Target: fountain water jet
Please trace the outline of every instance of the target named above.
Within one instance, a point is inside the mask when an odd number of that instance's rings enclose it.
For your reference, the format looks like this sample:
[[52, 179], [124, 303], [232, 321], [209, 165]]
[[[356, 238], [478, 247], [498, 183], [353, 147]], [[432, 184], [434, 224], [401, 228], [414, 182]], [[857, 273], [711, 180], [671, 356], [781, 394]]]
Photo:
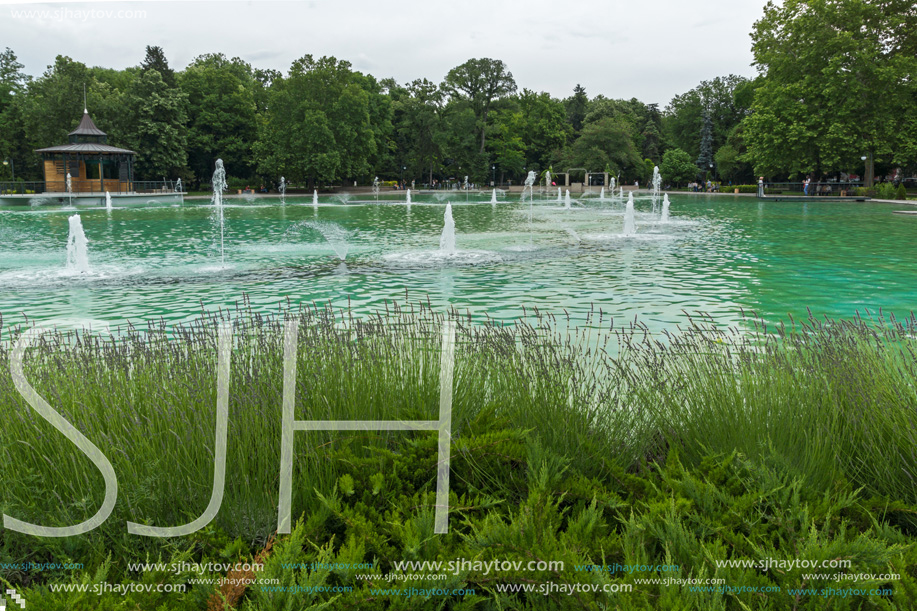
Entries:
[[501, 261], [501, 257], [496, 253], [490, 251], [472, 250], [459, 250], [456, 246], [456, 226], [452, 211], [451, 203], [447, 203], [445, 207], [443, 227], [440, 235], [439, 248], [435, 250], [415, 251], [391, 253], [383, 256], [383, 260], [388, 264], [398, 267], [445, 267], [486, 264]]
[[662, 209], [660, 221], [662, 223], [669, 223], [669, 208], [670, 204], [667, 192], [663, 198]]
[[80, 216], [74, 213], [69, 219], [69, 232], [67, 246], [67, 270], [71, 272], [82, 273], [90, 273], [90, 268], [88, 257], [88, 242], [83, 229]]
[[281, 176], [279, 185], [278, 189], [280, 193], [281, 197], [281, 204], [285, 206], [285, 195], [287, 186], [286, 185], [285, 177]]
[[654, 166], [653, 175], [651, 183], [652, 189], [652, 195], [653, 211], [655, 214], [658, 199], [661, 188], [661, 181], [662, 181], [658, 166]]
[[69, 206], [72, 207], [72, 179], [71, 174], [67, 171], [66, 178], [66, 188], [68, 195]]
[[491, 203], [494, 207], [497, 203], [497, 195], [495, 187], [492, 191]]
[[111, 211], [112, 209], [112, 201], [111, 197], [110, 192], [106, 191], [105, 194], [106, 210]]
[[220, 228], [220, 236], [221, 266], [225, 267], [224, 232], [223, 191], [227, 188], [226, 175], [222, 159], [217, 159], [215, 163], [215, 169], [212, 180], [212, 185], [213, 191], [212, 202], [217, 211]]
[[624, 224], [622, 232], [624, 236], [631, 236], [636, 235], [635, 216], [633, 193], [632, 191], [628, 193], [628, 198], [624, 218]]
[[572, 206], [572, 204], [569, 189], [566, 190], [566, 191], [564, 203], [564, 208], [568, 210], [570, 210]]
[[348, 238], [353, 234], [336, 223], [321, 221], [306, 221], [301, 224], [301, 226], [312, 228], [320, 233], [334, 250], [336, 255], [341, 261], [345, 260], [349, 250]]
[[604, 200], [605, 198], [605, 190], [604, 186], [601, 187], [599, 198], [600, 200]]
[[613, 198], [614, 195], [616, 183], [616, 179], [614, 176], [610, 177], [610, 192]]
[[443, 254], [450, 255], [455, 254], [455, 224], [452, 213], [451, 203], [447, 203], [444, 215], [444, 225], [440, 240], [440, 250]]
[[182, 193], [183, 191], [183, 187], [182, 183], [181, 178], [178, 178], [174, 186], [174, 192], [178, 193]]
[[406, 203], [408, 208], [410, 208], [412, 202], [411, 199], [411, 189], [407, 189], [406, 192]]

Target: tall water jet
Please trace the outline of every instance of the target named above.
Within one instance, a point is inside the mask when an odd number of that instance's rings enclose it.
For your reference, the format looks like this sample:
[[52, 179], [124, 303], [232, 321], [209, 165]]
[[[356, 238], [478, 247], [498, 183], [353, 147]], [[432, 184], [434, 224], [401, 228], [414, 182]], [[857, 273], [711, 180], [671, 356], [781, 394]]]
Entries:
[[106, 210], [111, 211], [112, 209], [112, 199], [110, 193], [111, 192], [106, 191], [105, 194]]
[[67, 171], [66, 178], [66, 188], [68, 195], [69, 206], [73, 207], [72, 206], [72, 179], [71, 174]]
[[567, 189], [565, 194], [564, 207], [564, 208], [568, 210], [571, 209], [572, 205], [569, 189]]
[[88, 257], [88, 242], [83, 229], [79, 214], [73, 214], [69, 219], [69, 232], [67, 246], [67, 270], [71, 272], [82, 273], [89, 273], [90, 269]]
[[378, 202], [378, 198], [380, 189], [380, 184], [378, 176], [375, 176], [373, 182], [372, 189], [373, 191], [374, 197]]
[[599, 196], [600, 200], [604, 200], [605, 198], [605, 190], [604, 186], [602, 186], [600, 191], [600, 195]]
[[533, 197], [533, 186], [536, 180], [535, 171], [529, 171], [525, 180], [523, 189], [522, 198], [524, 202], [526, 192], [528, 192], [530, 199]]
[[285, 195], [287, 187], [285, 177], [281, 176], [278, 189], [280, 193], [281, 197], [281, 204], [285, 206]]
[[497, 203], [497, 195], [495, 187], [492, 191], [491, 204], [495, 207]]
[[217, 212], [220, 232], [221, 266], [225, 267], [224, 234], [223, 192], [227, 187], [226, 174], [222, 159], [217, 159], [215, 163], [215, 170], [212, 179], [212, 185], [213, 191], [212, 202]]
[[533, 219], [533, 186], [536, 180], [535, 171], [529, 171], [526, 179], [524, 185], [522, 197], [522, 201], [524, 202], [526, 190], [529, 192], [530, 213], [529, 217], [530, 227], [530, 232]]
[[312, 204], [313, 202], [313, 207], [317, 209], [318, 205], [318, 196], [317, 189], [314, 189], [313, 193]]
[[406, 191], [406, 203], [409, 208], [412, 202], [411, 197], [411, 190], [409, 187]]
[[175, 185], [174, 186], [174, 192], [178, 193], [182, 193], [183, 191], [183, 187], [182, 182], [180, 176], [176, 181]]
[[628, 236], [636, 235], [635, 216], [633, 193], [631, 190], [628, 195], [624, 217], [623, 235]]
[[657, 202], [661, 188], [661, 183], [662, 181], [658, 166], [654, 166], [653, 175], [651, 183], [652, 189], [652, 193], [653, 211], [655, 214]]
[[668, 223], [669, 219], [669, 210], [670, 204], [667, 192], [663, 198], [661, 215], [660, 222], [663, 223]]
[[619, 189], [619, 196], [623, 201], [624, 195], [624, 190], [622, 185]]
[[451, 203], [447, 203], [444, 216], [444, 225], [440, 239], [440, 251], [445, 254], [450, 255], [455, 254], [455, 224], [452, 213]]
[[562, 202], [562, 190], [559, 186], [557, 189], [557, 201], [558, 203]]
[[550, 170], [546, 170], [545, 173], [545, 191], [547, 192], [548, 189], [551, 185], [551, 174]]
[[610, 192], [613, 198], [614, 194], [616, 185], [616, 179], [614, 176], [610, 177]]

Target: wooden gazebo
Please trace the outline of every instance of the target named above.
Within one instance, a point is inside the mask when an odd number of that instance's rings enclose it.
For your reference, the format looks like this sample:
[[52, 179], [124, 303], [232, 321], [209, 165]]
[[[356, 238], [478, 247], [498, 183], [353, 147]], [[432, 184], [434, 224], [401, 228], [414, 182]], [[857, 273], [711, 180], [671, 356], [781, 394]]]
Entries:
[[133, 193], [133, 163], [134, 151], [107, 145], [107, 134], [97, 127], [88, 114], [88, 110], [84, 109], [84, 113], [80, 122], [75, 130], [69, 133], [69, 143], [36, 150], [42, 155], [45, 181], [45, 192], [67, 193], [66, 175], [71, 174], [71, 187], [73, 193]]

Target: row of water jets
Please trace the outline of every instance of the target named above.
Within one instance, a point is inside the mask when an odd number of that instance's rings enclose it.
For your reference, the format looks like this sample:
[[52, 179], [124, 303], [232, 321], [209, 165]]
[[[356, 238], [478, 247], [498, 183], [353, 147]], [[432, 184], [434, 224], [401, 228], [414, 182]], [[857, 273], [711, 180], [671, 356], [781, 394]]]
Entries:
[[[67, 270], [75, 273], [88, 273], [90, 269], [88, 254], [88, 243], [79, 214], [69, 217], [69, 231], [67, 247]], [[221, 266], [225, 267], [225, 225], [223, 201], [223, 193], [227, 187], [225, 168], [222, 160], [218, 158], [212, 182], [213, 186], [212, 202], [220, 230], [220, 252]], [[312, 221], [299, 224], [293, 228], [309, 227], [319, 232], [334, 249], [338, 257], [343, 261], [348, 251], [347, 240], [349, 232], [332, 223]], [[445, 255], [456, 254], [455, 223], [452, 212], [451, 203], [447, 203], [444, 215], [444, 225], [440, 240], [440, 252]], [[625, 208], [622, 236], [632, 236], [636, 234], [636, 225], [633, 192], [629, 192]], [[654, 214], [661, 183], [658, 167], [655, 167], [652, 185], [652, 197]], [[669, 220], [669, 195], [664, 194], [659, 222], [666, 224]], [[572, 202], [568, 189], [562, 199], [560, 186], [558, 188], [556, 201], [564, 203], [564, 209], [572, 209]], [[530, 197], [530, 225], [532, 221], [531, 198], [531, 188], [534, 183], [534, 172], [530, 172], [526, 184]], [[285, 204], [286, 184], [285, 177], [280, 178], [281, 201]], [[112, 210], [111, 195], [106, 191], [106, 209]], [[497, 205], [497, 190], [493, 189], [490, 204]], [[411, 193], [409, 188], [406, 192], [406, 205], [411, 206]], [[312, 204], [318, 207], [318, 193], [314, 189]], [[71, 177], [67, 174], [67, 191], [71, 193]], [[599, 200], [606, 200], [604, 186], [600, 193]], [[618, 197], [624, 200], [624, 190], [621, 186]], [[611, 190], [614, 194], [615, 183], [612, 176]]]

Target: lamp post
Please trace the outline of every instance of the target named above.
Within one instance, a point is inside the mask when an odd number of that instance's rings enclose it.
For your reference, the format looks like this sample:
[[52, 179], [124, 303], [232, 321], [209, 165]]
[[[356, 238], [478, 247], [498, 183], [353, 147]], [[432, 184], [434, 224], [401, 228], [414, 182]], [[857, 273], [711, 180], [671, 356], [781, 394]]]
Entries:
[[873, 186], [874, 178], [874, 169], [871, 151], [860, 158], [864, 163], [864, 185], [867, 189]]
[[12, 181], [15, 181], [15, 172], [14, 163], [12, 159], [13, 158], [11, 158], [3, 160], [3, 166], [10, 165], [12, 174]]

